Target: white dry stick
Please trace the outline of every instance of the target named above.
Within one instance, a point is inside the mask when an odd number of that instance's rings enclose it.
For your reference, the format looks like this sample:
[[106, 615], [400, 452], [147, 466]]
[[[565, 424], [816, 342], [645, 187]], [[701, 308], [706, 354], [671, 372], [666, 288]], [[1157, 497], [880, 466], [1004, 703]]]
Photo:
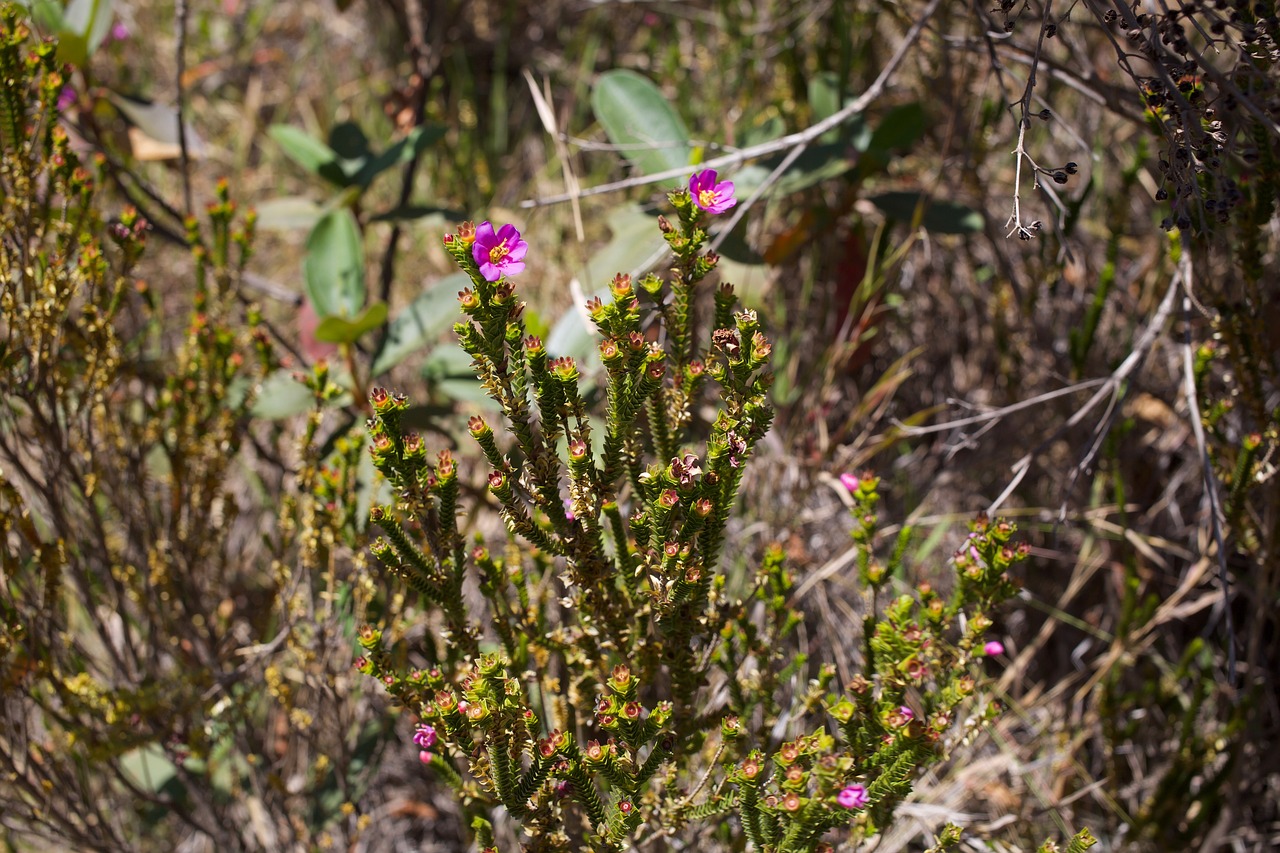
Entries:
[[934, 425], [917, 427], [907, 426], [897, 419], [892, 421], [903, 437], [911, 437], [952, 430], [960, 427], [1002, 419], [1008, 415], [1053, 399], [1098, 386], [1106, 382], [1106, 378], [1096, 378], [1044, 393], [1020, 402], [972, 416]]
[[1035, 457], [1046, 447], [1069, 429], [1080, 423], [1101, 402], [1110, 396], [1113, 400], [1121, 385], [1141, 363], [1161, 332], [1172, 310], [1176, 296], [1182, 285], [1183, 273], [1181, 268], [1174, 276], [1155, 314], [1130, 353], [1103, 383], [1096, 393], [1070, 418], [1051, 435], [1039, 443], [1012, 466], [1014, 476], [1006, 487], [987, 509], [988, 514], [994, 515], [1000, 507], [1027, 474]]
[[562, 172], [571, 203], [577, 240], [581, 243], [585, 242], [585, 233], [580, 206], [581, 187], [573, 170], [569, 152], [562, 135], [558, 130], [554, 112], [550, 103], [550, 95], [547, 82], [544, 78], [544, 87], [547, 91], [540, 91], [530, 71], [526, 68], [522, 72], [534, 101], [537, 112], [546, 132], [551, 136], [562, 166]]
[[1031, 120], [1029, 115], [1030, 105], [1036, 81], [1038, 66], [1051, 14], [1052, 0], [1046, 0], [1042, 18], [1042, 22], [1035, 51], [1030, 61], [1026, 85], [1022, 96], [1015, 106], [1018, 108], [1018, 133], [1016, 149], [1012, 152], [1015, 157], [1015, 173], [1012, 214], [1006, 224], [1010, 226], [1007, 237], [1017, 233], [1020, 239], [1028, 240], [1040, 226], [1038, 221], [1026, 225], [1022, 223], [1020, 191], [1023, 159], [1029, 163], [1034, 171], [1036, 185], [1040, 186], [1038, 175], [1041, 169], [1025, 150], [1025, 135]]
[[1207, 447], [1194, 380], [1194, 361], [1191, 343], [1191, 305], [1193, 298], [1193, 269], [1189, 253], [1184, 245], [1179, 263], [1180, 275], [1184, 292], [1182, 303], [1184, 318], [1183, 361], [1184, 373], [1184, 392], [1187, 398], [1188, 412], [1200, 459], [1206, 494], [1209, 502], [1210, 523], [1215, 543], [1225, 622], [1228, 663], [1228, 683], [1233, 689], [1236, 685], [1236, 667], [1235, 634], [1231, 606], [1229, 577], [1226, 562], [1227, 557], [1223, 531], [1223, 518], [1217, 485]]

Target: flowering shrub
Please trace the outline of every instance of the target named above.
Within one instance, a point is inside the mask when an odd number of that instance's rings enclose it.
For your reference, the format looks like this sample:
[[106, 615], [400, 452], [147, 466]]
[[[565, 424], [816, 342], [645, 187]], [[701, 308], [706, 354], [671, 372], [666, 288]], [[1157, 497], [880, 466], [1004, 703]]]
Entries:
[[[891, 594], [909, 538], [905, 535], [885, 562], [874, 553], [878, 479], [849, 476], [859, 571], [867, 596], [860, 672], [838, 685], [834, 666], [809, 658], [795, 636], [804, 615], [792, 608], [792, 581], [775, 546], [750, 576], [723, 569], [727, 526], [746, 466], [773, 417], [766, 400], [771, 346], [754, 311], [737, 309], [731, 285], [713, 293], [709, 336], [695, 322], [701, 285], [719, 261], [705, 247], [707, 216], [733, 206], [733, 185], [706, 171], [669, 196], [677, 220], [658, 220], [675, 260], [669, 278], [615, 276], [609, 300], [590, 300], [605, 376], [604, 418], [592, 418], [574, 359], [553, 357], [539, 338], [527, 333], [511, 275], [521, 271], [526, 246], [513, 226], [465, 225], [444, 244], [474, 285], [458, 294], [465, 319], [454, 327], [487, 392], [502, 409], [509, 438], [474, 416], [469, 429], [489, 466], [488, 489], [510, 536], [508, 542], [466, 541], [458, 526], [460, 478], [450, 450], [430, 457], [424, 439], [401, 425], [408, 399], [379, 388], [372, 392], [371, 454], [397, 498], [370, 511], [382, 534], [370, 548], [380, 564], [437, 613], [436, 629], [410, 649], [391, 649], [382, 629], [365, 626], [357, 665], [421, 721], [412, 739], [429, 771], [452, 786], [481, 847], [494, 850], [502, 811], [523, 827], [531, 850], [663, 848], [662, 838], [725, 823], [761, 851], [805, 851], [829, 848], [828, 832], [844, 827], [861, 839], [883, 830], [923, 768], [944, 758], [951, 745], [996, 712], [996, 705], [979, 702], [976, 715], [965, 711], [980, 686], [980, 656], [1000, 653], [984, 637], [989, 611], [1014, 591], [1007, 570], [1027, 555], [1009, 523], [979, 520], [955, 558], [956, 585], [948, 597], [924, 583], [914, 593]], [[642, 331], [645, 313], [659, 315], [664, 333], [656, 341]], [[474, 578], [483, 597], [478, 607], [466, 587]]]

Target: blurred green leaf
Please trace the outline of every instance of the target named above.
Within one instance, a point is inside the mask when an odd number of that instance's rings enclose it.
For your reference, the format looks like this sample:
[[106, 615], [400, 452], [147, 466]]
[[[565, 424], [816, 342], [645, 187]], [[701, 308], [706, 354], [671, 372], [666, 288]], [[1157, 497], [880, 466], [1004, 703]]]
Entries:
[[[61, 12], [57, 30], [59, 59], [76, 66], [86, 66], [88, 58], [101, 44], [110, 30], [114, 12], [112, 0], [71, 0]], [[45, 17], [53, 18], [44, 12]]]
[[289, 230], [303, 228], [312, 228], [324, 214], [324, 208], [308, 198], [295, 196], [270, 199], [256, 206], [258, 228], [268, 230]]
[[912, 102], [895, 108], [885, 115], [872, 134], [868, 149], [889, 152], [911, 148], [922, 136], [926, 129], [926, 114], [920, 102]]
[[773, 115], [745, 130], [740, 139], [741, 146], [746, 148], [765, 143], [781, 137], [786, 133], [786, 126], [780, 116]]
[[402, 139], [393, 144], [379, 155], [369, 157], [354, 178], [356, 182], [363, 186], [368, 186], [379, 174], [401, 163], [406, 163], [442, 138], [447, 129], [444, 125], [434, 124], [426, 124], [414, 128]]
[[917, 208], [923, 200], [925, 206], [921, 225], [928, 231], [939, 234], [963, 234], [979, 232], [984, 228], [984, 219], [981, 213], [967, 206], [951, 202], [934, 200], [918, 192], [899, 191], [879, 194], [867, 199], [888, 217], [906, 223], [912, 222]]
[[724, 238], [717, 252], [724, 258], [737, 263], [751, 265], [759, 265], [763, 260], [759, 253], [748, 244], [746, 238], [747, 227], [748, 223], [744, 220], [731, 232]]
[[44, 33], [50, 35], [55, 35], [65, 30], [66, 26], [62, 5], [54, 0], [18, 0], [18, 5], [27, 9], [40, 30]]
[[329, 133], [328, 147], [341, 158], [349, 160], [357, 160], [371, 156], [368, 140], [360, 126], [353, 122], [348, 121], [336, 124]]
[[601, 74], [592, 90], [591, 101], [594, 112], [613, 144], [626, 147], [620, 153], [641, 172], [650, 174], [688, 165], [690, 161], [689, 135], [683, 122], [656, 85], [647, 78], [633, 71], [618, 69]]
[[[841, 107], [841, 90], [839, 78], [832, 72], [823, 72], [810, 77], [807, 86], [807, 95], [814, 122], [819, 122], [835, 114]], [[834, 128], [819, 138], [826, 143], [832, 141], [839, 135], [839, 130]]]
[[292, 370], [281, 369], [270, 374], [264, 379], [250, 412], [256, 418], [275, 420], [287, 418], [308, 411], [315, 403], [315, 396], [305, 385], [294, 378]]
[[470, 284], [470, 276], [460, 272], [441, 279], [425, 291], [392, 319], [382, 350], [377, 354], [371, 372], [371, 376], [380, 376], [434, 340], [459, 318], [456, 293]]
[[[614, 208], [606, 217], [611, 233], [611, 240], [589, 259], [580, 277], [589, 283], [588, 296], [595, 295], [608, 299], [608, 289], [603, 285], [619, 272], [634, 274], [657, 253], [664, 249], [664, 242], [657, 228], [656, 217], [645, 211], [639, 204], [633, 203]], [[545, 338], [548, 351], [557, 356], [571, 355], [587, 368], [598, 364], [597, 334], [594, 326], [586, 321], [581, 310], [572, 307], [561, 315]]]
[[810, 78], [807, 85], [808, 99], [815, 121], [820, 121], [834, 115], [840, 108], [841, 93], [839, 79], [835, 73], [830, 71], [817, 74]]
[[339, 164], [340, 157], [332, 148], [298, 128], [289, 125], [277, 124], [268, 128], [267, 135], [279, 145], [286, 155], [309, 172], [324, 178], [341, 187], [349, 186], [351, 181]]
[[307, 294], [317, 314], [322, 320], [329, 317], [355, 317], [362, 309], [366, 295], [363, 246], [357, 224], [351, 211], [344, 207], [329, 212], [318, 221], [307, 240], [307, 253], [304, 260], [304, 275]]
[[497, 409], [497, 405], [487, 394], [475, 375], [471, 357], [456, 343], [435, 348], [424, 361], [420, 373], [428, 385], [433, 399], [441, 398], [464, 403], [470, 408]]
[[458, 221], [466, 217], [463, 212], [455, 209], [426, 205], [408, 205], [401, 207], [396, 207], [373, 216], [368, 219], [369, 222], [400, 222], [417, 220], [437, 216], [447, 220]]
[[632, 274], [666, 244], [658, 230], [656, 217], [635, 202], [613, 208], [605, 217], [611, 236], [609, 242], [590, 257], [582, 272], [582, 277], [586, 284], [584, 289], [593, 290], [598, 286], [603, 287], [618, 272]]
[[376, 302], [365, 309], [358, 317], [351, 319], [338, 316], [329, 316], [322, 318], [315, 331], [315, 339], [327, 343], [348, 344], [353, 343], [366, 333], [383, 325], [387, 317], [387, 305], [382, 302]]
[[139, 789], [153, 794], [159, 791], [176, 776], [177, 770], [158, 744], [152, 743], [132, 750], [120, 756], [120, 768], [123, 775], [135, 786]]

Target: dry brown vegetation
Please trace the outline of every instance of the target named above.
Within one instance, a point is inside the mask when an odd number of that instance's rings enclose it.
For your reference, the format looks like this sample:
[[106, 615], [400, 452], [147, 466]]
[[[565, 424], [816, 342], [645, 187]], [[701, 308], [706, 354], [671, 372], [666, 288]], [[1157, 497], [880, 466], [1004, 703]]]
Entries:
[[[1280, 847], [1280, 638], [1280, 501], [1275, 476], [1280, 435], [1280, 285], [1275, 198], [1280, 182], [1280, 87], [1275, 2], [1021, 3], [555, 2], [541, 4], [404, 0], [189, 3], [184, 22], [168, 4], [116, 3], [131, 36], [95, 54], [67, 126], [82, 157], [104, 152], [96, 207], [109, 223], [131, 202], [154, 226], [137, 266], [113, 258], [102, 282], [146, 280], [150, 295], [125, 297], [110, 342], [112, 380], [85, 389], [99, 408], [46, 401], [42, 376], [17, 376], [21, 328], [4, 316], [7, 413], [0, 417], [0, 505], [8, 519], [41, 514], [65, 542], [55, 557], [47, 534], [8, 522], [2, 620], [55, 650], [44, 663], [0, 644], [3, 833], [19, 849], [39, 849], [51, 838], [72, 849], [465, 849], [467, 831], [447, 790], [424, 776], [399, 721], [350, 665], [358, 622], [413, 614], [368, 563], [363, 522], [335, 516], [317, 493], [357, 501], [358, 482], [324, 484], [318, 456], [348, 450], [335, 435], [365, 415], [348, 397], [328, 405], [324, 418], [267, 421], [248, 410], [179, 412], [164, 397], [167, 362], [226, 369], [215, 399], [310, 359], [299, 321], [305, 229], [259, 227], [253, 256], [190, 259], [183, 214], [200, 213], [224, 178], [241, 210], [289, 195], [328, 196], [265, 135], [272, 123], [294, 124], [321, 139], [339, 122], [356, 121], [379, 146], [423, 121], [446, 127], [442, 141], [380, 178], [359, 203], [364, 218], [405, 201], [520, 225], [533, 250], [521, 284], [533, 316], [549, 328], [613, 276], [610, 213], [676, 182], [625, 188], [555, 204], [521, 205], [633, 175], [596, 121], [589, 94], [601, 71], [631, 68], [658, 82], [708, 159], [824, 118], [814, 80], [833, 80], [837, 105], [866, 91], [904, 43], [903, 59], [865, 113], [870, 129], [903, 105], [918, 105], [923, 122], [878, 160], [864, 152], [803, 187], [763, 197], [745, 216], [724, 267], [775, 337], [777, 421], [746, 480], [729, 559], [744, 572], [772, 541], [785, 546], [811, 657], [851, 668], [862, 611], [840, 472], [871, 470], [883, 479], [889, 516], [915, 525], [903, 583], [938, 582], [970, 516], [985, 509], [1015, 518], [1034, 549], [1000, 630], [1008, 655], [990, 670], [1009, 713], [918, 789], [876, 851], [924, 850], [946, 820], [965, 827], [964, 849], [1022, 850], [1088, 826], [1107, 850], [1271, 850]], [[393, 224], [362, 221], [370, 288], [396, 311], [450, 271], [440, 241], [447, 214]], [[460, 448], [462, 482], [482, 483], [482, 467], [464, 440], [474, 396], [420, 367], [449, 340], [445, 333], [380, 381], [426, 401], [419, 427]], [[179, 81], [202, 154], [149, 160], [111, 102], [124, 92], [174, 104]], [[21, 604], [42, 591], [19, 567], [69, 565], [83, 611], [26, 624]], [[172, 759], [192, 749], [209, 761], [209, 774], [181, 773], [185, 794], [150, 784], [121, 745], [130, 734]], [[892, 212], [869, 200], [887, 192], [916, 192], [981, 215], [978, 227], [939, 225], [923, 208]], [[146, 454], [165, 432], [146, 418], [181, 431], [206, 495]], [[79, 668], [127, 672], [131, 699], [60, 688]], [[141, 399], [129, 434], [105, 432], [109, 408]], [[204, 342], [187, 321], [197, 291], [208, 320], [227, 339]], [[75, 712], [44, 724], [23, 695]], [[152, 599], [168, 582], [185, 609], [168, 613]], [[141, 601], [136, 635], [109, 624]], [[368, 338], [354, 363], [367, 378], [376, 342]], [[85, 518], [108, 522], [69, 548]], [[250, 333], [244, 306], [252, 301], [263, 315]], [[42, 432], [41, 412], [68, 434]], [[178, 25], [187, 33], [179, 79]], [[193, 285], [203, 264], [211, 290]]]

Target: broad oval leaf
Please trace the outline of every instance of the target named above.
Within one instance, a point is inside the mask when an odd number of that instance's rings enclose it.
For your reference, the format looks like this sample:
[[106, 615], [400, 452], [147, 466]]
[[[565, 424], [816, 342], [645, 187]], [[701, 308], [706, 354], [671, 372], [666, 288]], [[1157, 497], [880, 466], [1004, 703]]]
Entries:
[[308, 171], [319, 176], [330, 178], [333, 164], [337, 163], [339, 156], [332, 148], [298, 128], [289, 125], [277, 124], [268, 128], [267, 135], [280, 146], [286, 155]]
[[335, 125], [330, 132], [328, 142], [330, 148], [340, 157], [350, 160], [358, 160], [371, 156], [368, 139], [361, 127], [355, 122], [347, 121]]
[[295, 196], [270, 199], [256, 206], [258, 228], [268, 230], [290, 230], [302, 228], [313, 228], [324, 213], [324, 208], [308, 198]]
[[149, 743], [129, 751], [119, 757], [119, 770], [138, 789], [154, 794], [162, 790], [177, 774], [177, 769], [158, 744]]
[[655, 84], [647, 78], [631, 70], [615, 69], [601, 74], [592, 90], [591, 101], [594, 113], [613, 144], [624, 147], [620, 153], [641, 172], [650, 174], [689, 165], [691, 153], [688, 132], [682, 120]]
[[922, 137], [926, 129], [926, 115], [921, 102], [910, 102], [893, 109], [884, 116], [876, 127], [869, 142], [868, 149], [886, 152], [910, 148]]
[[438, 347], [425, 359], [420, 370], [420, 374], [431, 390], [434, 399], [450, 400], [464, 404], [469, 408], [496, 409], [501, 408], [488, 395], [476, 377], [470, 356], [455, 343]]
[[315, 395], [306, 385], [294, 378], [293, 371], [282, 369], [269, 374], [262, 382], [250, 411], [254, 417], [271, 420], [280, 420], [306, 412], [316, 405]]
[[58, 53], [61, 60], [77, 66], [86, 66], [88, 58], [101, 44], [109, 32], [114, 13], [112, 0], [72, 0], [62, 12], [60, 26], [58, 30]]
[[358, 173], [354, 176], [354, 180], [362, 186], [368, 186], [379, 174], [401, 163], [406, 163], [443, 137], [447, 129], [444, 125], [431, 123], [415, 127], [402, 139], [396, 142], [380, 154], [368, 158]]
[[19, 0], [19, 5], [28, 9], [38, 28], [45, 34], [57, 34], [66, 30], [63, 6], [55, 0]]
[[318, 341], [340, 344], [352, 344], [366, 333], [383, 325], [387, 317], [387, 307], [385, 303], [379, 302], [369, 306], [357, 317], [353, 319], [336, 316], [328, 316], [322, 319], [316, 328], [315, 336]]
[[307, 240], [307, 253], [304, 259], [304, 276], [307, 294], [318, 316], [323, 319], [331, 316], [354, 318], [362, 309], [366, 295], [363, 246], [357, 224], [350, 210], [344, 207], [330, 211], [318, 221]]
[[435, 339], [452, 326], [459, 317], [456, 293], [470, 284], [470, 277], [465, 273], [459, 272], [441, 279], [425, 291], [392, 319], [383, 347], [376, 357], [371, 372], [371, 376], [380, 376]]
[[839, 77], [832, 71], [818, 73], [810, 78], [807, 85], [808, 100], [815, 122], [825, 119], [836, 113], [841, 107], [841, 89]]

